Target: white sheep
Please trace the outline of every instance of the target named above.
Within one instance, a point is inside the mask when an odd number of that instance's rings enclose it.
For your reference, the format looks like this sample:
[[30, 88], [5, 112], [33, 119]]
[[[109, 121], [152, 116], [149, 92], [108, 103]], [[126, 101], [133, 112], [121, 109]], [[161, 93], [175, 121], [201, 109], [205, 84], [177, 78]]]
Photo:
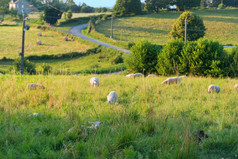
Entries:
[[187, 78], [187, 76], [186, 75], [183, 75], [179, 76], [179, 78]]
[[237, 83], [234, 87], [234, 89], [238, 89], [238, 85]]
[[37, 45], [42, 45], [42, 44], [41, 40], [38, 40], [37, 43]]
[[135, 72], [134, 77], [142, 77], [145, 76], [141, 73], [136, 73]]
[[31, 84], [27, 84], [27, 87], [32, 90], [35, 89], [45, 89], [45, 87], [43, 85], [34, 83], [29, 83]]
[[219, 93], [220, 91], [220, 87], [216, 85], [212, 84], [213, 85], [209, 85], [208, 90], [209, 93], [213, 93], [214, 92]]
[[38, 36], [42, 36], [42, 33], [40, 32], [37, 33]]
[[118, 96], [116, 92], [115, 91], [111, 91], [107, 97], [107, 100], [109, 104], [114, 104], [117, 100]]
[[92, 77], [90, 80], [91, 86], [95, 86], [93, 87], [99, 86], [99, 79], [96, 77]]
[[93, 122], [90, 121], [88, 122], [92, 124], [91, 128], [90, 126], [89, 128], [95, 129], [99, 129], [100, 128], [100, 124], [101, 124], [103, 123], [99, 121]]
[[177, 84], [181, 82], [181, 79], [178, 77], [170, 77], [172, 78], [167, 78], [166, 80], [162, 82], [162, 85], [166, 84], [170, 84], [168, 85], [176, 83]]
[[125, 76], [128, 78], [134, 78], [134, 74], [129, 74]]
[[64, 41], [68, 41], [68, 37], [66, 35], [63, 39]]
[[158, 76], [154, 74], [150, 74], [147, 76], [148, 78], [152, 77], [156, 77]]

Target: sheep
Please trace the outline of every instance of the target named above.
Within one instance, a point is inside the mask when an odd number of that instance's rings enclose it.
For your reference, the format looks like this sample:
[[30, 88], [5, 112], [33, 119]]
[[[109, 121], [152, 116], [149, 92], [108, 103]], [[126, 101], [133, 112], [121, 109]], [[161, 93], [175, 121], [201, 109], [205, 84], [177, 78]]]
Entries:
[[213, 93], [214, 92], [219, 93], [220, 91], [220, 87], [216, 85], [212, 84], [213, 85], [209, 85], [208, 90], [209, 93]]
[[68, 39], [66, 35], [63, 39], [64, 41], [68, 41]]
[[238, 85], [237, 83], [234, 87], [234, 89], [238, 89]]
[[90, 80], [91, 86], [95, 86], [93, 87], [99, 86], [99, 79], [96, 77], [92, 77]]
[[158, 77], [154, 74], [150, 74], [147, 76], [148, 78], [153, 77]]
[[107, 97], [107, 100], [109, 104], [114, 104], [117, 100], [118, 96], [116, 92], [115, 91], [111, 91]]
[[1, 76], [4, 74], [0, 73], [0, 77]]
[[38, 40], [37, 43], [37, 45], [42, 45], [42, 44], [41, 40]]
[[99, 121], [93, 122], [90, 121], [88, 122], [92, 124], [91, 128], [90, 126], [89, 128], [95, 129], [99, 129], [100, 128], [100, 124], [101, 124], [103, 123]]
[[129, 74], [125, 76], [128, 78], [134, 78], [134, 74]]
[[38, 36], [42, 36], [42, 33], [40, 32], [37, 33]]
[[145, 76], [141, 73], [136, 73], [135, 72], [134, 77], [142, 77]]
[[27, 84], [27, 88], [32, 89], [30, 90], [37, 89], [45, 89], [45, 87], [44, 86], [40, 84], [30, 83], [31, 84]]
[[181, 79], [178, 77], [170, 77], [172, 78], [167, 78], [166, 80], [162, 82], [162, 85], [166, 84], [170, 84], [168, 85], [172, 84], [176, 83], [176, 84], [181, 82]]
[[179, 76], [179, 78], [187, 78], [187, 76], [185, 75], [181, 75], [183, 76]]

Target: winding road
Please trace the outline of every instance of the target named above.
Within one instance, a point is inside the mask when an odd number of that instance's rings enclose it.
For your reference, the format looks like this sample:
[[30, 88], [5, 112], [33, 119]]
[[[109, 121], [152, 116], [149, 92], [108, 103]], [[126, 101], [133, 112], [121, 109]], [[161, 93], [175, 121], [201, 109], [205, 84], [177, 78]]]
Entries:
[[117, 47], [103, 42], [92, 38], [88, 37], [84, 35], [83, 35], [81, 31], [87, 27], [88, 27], [88, 24], [81, 24], [83, 25], [78, 25], [73, 27], [68, 31], [67, 32], [72, 34], [83, 39], [96, 43], [103, 46], [108, 47], [122, 51], [125, 53], [130, 54], [130, 51], [128, 50]]

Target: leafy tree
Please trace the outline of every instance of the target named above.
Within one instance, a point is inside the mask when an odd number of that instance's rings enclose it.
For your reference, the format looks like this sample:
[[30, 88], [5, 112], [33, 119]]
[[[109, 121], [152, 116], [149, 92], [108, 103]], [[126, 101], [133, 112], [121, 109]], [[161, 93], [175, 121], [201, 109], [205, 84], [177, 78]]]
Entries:
[[196, 40], [204, 36], [205, 34], [206, 29], [204, 25], [203, 21], [200, 17], [195, 14], [187, 11], [180, 15], [180, 16], [177, 20], [173, 25], [172, 27], [172, 31], [170, 32], [170, 36], [174, 38], [180, 38], [184, 39], [185, 33], [185, 19], [187, 19], [187, 40], [192, 41]]
[[81, 12], [84, 13], [90, 13], [94, 12], [94, 8], [89, 6], [84, 3], [83, 3], [81, 7]]
[[113, 9], [114, 13], [121, 16], [136, 15], [141, 14], [141, 4], [140, 0], [117, 0], [115, 5]]
[[62, 12], [55, 8], [51, 7], [45, 7], [44, 12], [44, 19], [47, 23], [51, 24], [51, 25], [56, 23], [58, 19], [61, 19], [62, 13]]
[[145, 10], [147, 10], [149, 12], [153, 12], [158, 13], [159, 11], [159, 9], [163, 8], [167, 8], [167, 7], [169, 4], [169, 0], [145, 0]]
[[200, 6], [201, 0], [172, 0], [171, 3], [171, 4], [175, 4], [177, 7], [179, 11], [185, 11], [183, 10], [188, 9], [194, 7]]
[[3, 19], [5, 17], [5, 13], [8, 11], [9, 0], [0, 0], [0, 14], [2, 14]]
[[152, 73], [156, 72], [157, 57], [161, 50], [161, 47], [157, 46], [159, 45], [154, 45], [148, 42], [148, 41], [143, 40], [138, 42], [131, 48], [131, 54], [125, 59], [125, 63], [128, 69], [134, 72], [142, 72], [145, 74]]
[[67, 12], [67, 19], [71, 19], [72, 17], [72, 12], [73, 11], [69, 10]]

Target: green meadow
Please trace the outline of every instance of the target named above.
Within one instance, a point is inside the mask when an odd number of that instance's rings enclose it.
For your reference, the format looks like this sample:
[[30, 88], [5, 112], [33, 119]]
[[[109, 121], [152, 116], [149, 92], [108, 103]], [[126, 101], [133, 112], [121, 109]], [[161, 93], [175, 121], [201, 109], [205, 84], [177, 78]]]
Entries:
[[[113, 32], [113, 40], [109, 39], [111, 32], [111, 21], [105, 21], [98, 24], [95, 31], [87, 35], [121, 47], [127, 48], [128, 42], [134, 42], [141, 39], [146, 39], [155, 44], [164, 45], [170, 38], [168, 33], [172, 30], [172, 26], [176, 20], [183, 12], [161, 12], [157, 14], [139, 15], [139, 16], [120, 18], [114, 19]], [[222, 45], [237, 45], [238, 43], [237, 35], [238, 31], [238, 9], [234, 9], [218, 10], [212, 9], [214, 10], [208, 10], [192, 11], [199, 15], [204, 21], [205, 27], [207, 28], [205, 38], [211, 39], [219, 41]]]
[[[167, 78], [165, 77], [128, 79], [123, 75], [96, 75], [100, 81], [100, 86], [95, 88], [91, 87], [89, 81], [94, 75], [64, 76], [46, 76], [40, 75], [34, 76], [2, 75], [0, 78], [0, 126], [0, 143], [1, 147], [0, 158], [164, 158], [176, 158], [180, 159], [195, 158], [237, 158], [238, 152], [237, 146], [238, 142], [237, 135], [238, 131], [237, 124], [238, 109], [237, 92], [233, 87], [238, 83], [238, 79], [223, 79], [201, 78], [190, 77], [181, 80], [181, 84], [161, 86], [161, 82]], [[209, 136], [208, 139], [203, 139], [199, 145], [193, 137], [194, 130], [203, 130]], [[107, 97], [110, 91], [116, 91], [118, 95], [118, 101], [113, 105], [107, 104]], [[207, 89], [209, 85], [215, 83], [221, 87], [221, 93], [208, 94]], [[39, 89], [31, 90], [25, 86], [29, 83], [39, 83], [45, 86], [44, 90]], [[87, 121], [99, 121], [103, 122], [98, 130], [87, 128], [91, 125]], [[32, 113], [38, 113], [35, 117]]]

